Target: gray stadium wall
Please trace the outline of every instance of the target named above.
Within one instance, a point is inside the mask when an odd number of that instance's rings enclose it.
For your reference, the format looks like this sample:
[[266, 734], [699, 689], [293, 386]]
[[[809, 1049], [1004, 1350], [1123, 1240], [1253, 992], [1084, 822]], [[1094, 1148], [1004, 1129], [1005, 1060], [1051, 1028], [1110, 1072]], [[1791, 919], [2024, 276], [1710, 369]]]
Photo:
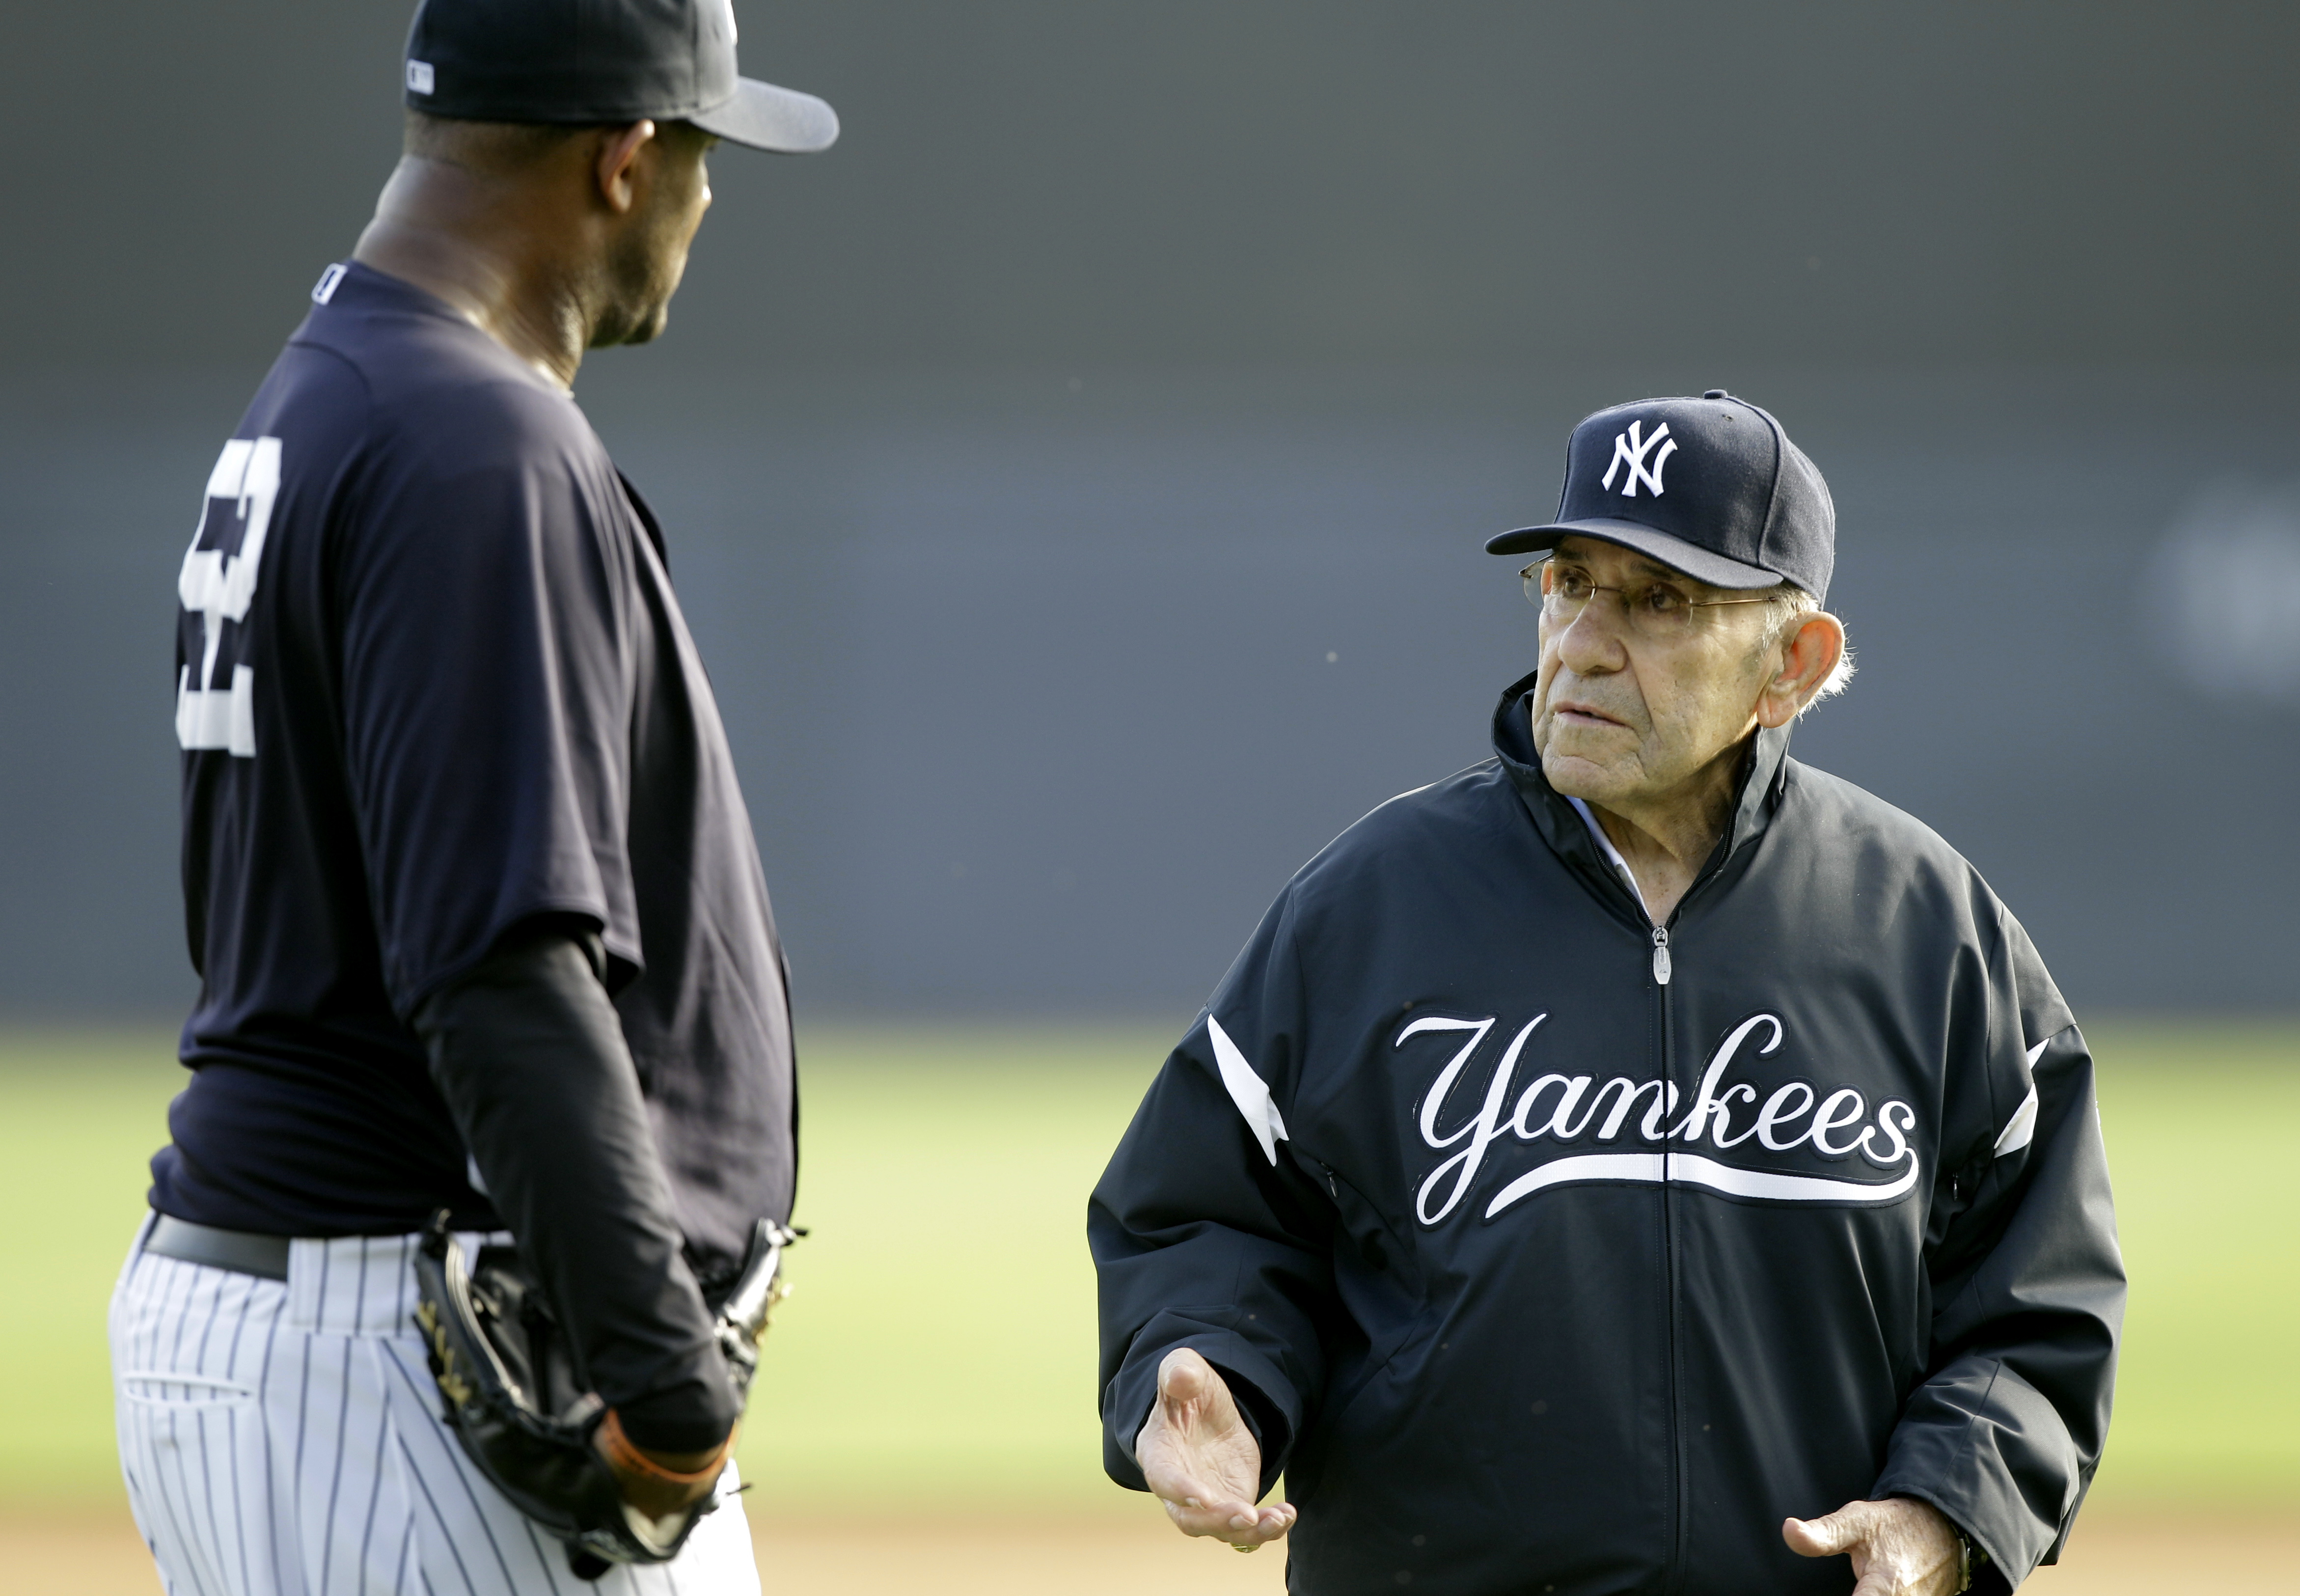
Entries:
[[[2300, 887], [2300, 320], [2289, 294], [2300, 121], [2281, 77], [2300, 29], [2281, 7], [2046, 5], [1920, 13], [1792, 5], [745, 4], [746, 68], [830, 96], [848, 132], [819, 161], [717, 156], [717, 202], [665, 340], [595, 356], [579, 389], [604, 438], [667, 521], [674, 571], [721, 690], [808, 1012], [1188, 1015], [1289, 871], [1371, 804], [1480, 757], [1496, 691], [1530, 664], [1531, 616], [1482, 537], [1549, 509], [1571, 422], [1614, 398], [1722, 385], [1773, 406], [1830, 478], [1841, 514], [1837, 590], [1862, 663], [1851, 693], [1810, 716], [1794, 750], [1916, 813], [1977, 861], [2028, 924], [2079, 1008], [2294, 1007], [2288, 904]], [[0, 363], [0, 453], [12, 579], [0, 586], [0, 1015], [164, 1015], [189, 996], [175, 890], [170, 648], [174, 574], [208, 464], [321, 266], [347, 249], [396, 150], [398, 5], [159, 4], [46, 10], [1, 67], [0, 121], [26, 149], [0, 280], [17, 315]]]

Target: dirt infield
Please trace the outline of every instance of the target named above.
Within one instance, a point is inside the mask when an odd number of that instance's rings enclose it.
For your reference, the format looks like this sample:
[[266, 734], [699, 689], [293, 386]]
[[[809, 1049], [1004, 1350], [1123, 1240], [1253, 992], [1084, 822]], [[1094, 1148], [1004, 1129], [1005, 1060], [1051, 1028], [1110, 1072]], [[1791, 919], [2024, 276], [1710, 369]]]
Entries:
[[[988, 1527], [894, 1520], [767, 1525], [760, 1533], [763, 1583], [770, 1596], [1212, 1596], [1271, 1595], [1283, 1589], [1283, 1563], [1273, 1549], [1246, 1558], [1174, 1535], [1146, 1516]], [[2292, 1596], [2300, 1592], [2300, 1520], [2225, 1523], [2124, 1517], [2082, 1526], [2062, 1567], [2041, 1571], [2025, 1589], [2039, 1596]], [[13, 1596], [151, 1596], [158, 1589], [149, 1559], [123, 1513], [0, 1517], [0, 1583]]]

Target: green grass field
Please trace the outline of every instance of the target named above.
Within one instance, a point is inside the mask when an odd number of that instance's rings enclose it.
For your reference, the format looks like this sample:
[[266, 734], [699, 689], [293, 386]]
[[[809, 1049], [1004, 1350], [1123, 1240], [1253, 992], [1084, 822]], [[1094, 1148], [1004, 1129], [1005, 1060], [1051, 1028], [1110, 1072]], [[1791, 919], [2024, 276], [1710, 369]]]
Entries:
[[[814, 1232], [790, 1259], [796, 1294], [780, 1310], [744, 1441], [746, 1472], [788, 1511], [840, 1516], [887, 1509], [1078, 1514], [1136, 1506], [1100, 1478], [1094, 1409], [1094, 1293], [1082, 1237], [1083, 1199], [1169, 1039], [1115, 1031], [948, 1030], [829, 1031], [807, 1035], [802, 1219]], [[2134, 1295], [2111, 1452], [2093, 1501], [2102, 1508], [2262, 1510], [2300, 1496], [2300, 1362], [2291, 1356], [2300, 1305], [2300, 1235], [2286, 1216], [2287, 1128], [2300, 1118], [2300, 1027], [2099, 1025], [2105, 1123]], [[0, 1034], [0, 1206], [12, 1218], [0, 1253], [10, 1302], [0, 1325], [0, 1489], [14, 1502], [93, 1503], [117, 1495], [102, 1320], [112, 1275], [142, 1207], [144, 1159], [163, 1137], [164, 1103], [181, 1081], [164, 1035]]]

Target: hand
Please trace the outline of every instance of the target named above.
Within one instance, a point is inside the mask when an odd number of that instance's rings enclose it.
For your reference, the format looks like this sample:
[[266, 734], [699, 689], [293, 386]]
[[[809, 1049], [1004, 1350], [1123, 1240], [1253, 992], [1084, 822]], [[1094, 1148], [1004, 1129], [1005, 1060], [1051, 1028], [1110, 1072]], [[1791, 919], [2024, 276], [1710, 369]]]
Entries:
[[1297, 1517], [1295, 1509], [1286, 1504], [1258, 1509], [1254, 1507], [1262, 1461], [1259, 1446], [1221, 1376], [1195, 1349], [1179, 1349], [1168, 1354], [1159, 1366], [1158, 1398], [1136, 1442], [1136, 1455], [1151, 1491], [1161, 1499], [1171, 1519], [1186, 1535], [1214, 1537], [1247, 1551], [1284, 1536]]
[[[666, 1523], [711, 1496], [716, 1486], [718, 1475], [731, 1450], [732, 1436], [719, 1447], [703, 1452], [674, 1453], [639, 1448], [622, 1433], [612, 1412], [594, 1433], [593, 1445], [614, 1473], [627, 1505], [667, 1530]], [[632, 1463], [632, 1455], [669, 1473], [699, 1477], [684, 1480], [668, 1480]]]
[[1855, 1500], [1816, 1520], [1786, 1519], [1783, 1539], [1797, 1554], [1812, 1558], [1849, 1553], [1857, 1583], [1852, 1596], [1953, 1596], [1960, 1582], [1961, 1564], [1958, 1535], [1946, 1518], [1929, 1503], [1906, 1497], [1879, 1500]]

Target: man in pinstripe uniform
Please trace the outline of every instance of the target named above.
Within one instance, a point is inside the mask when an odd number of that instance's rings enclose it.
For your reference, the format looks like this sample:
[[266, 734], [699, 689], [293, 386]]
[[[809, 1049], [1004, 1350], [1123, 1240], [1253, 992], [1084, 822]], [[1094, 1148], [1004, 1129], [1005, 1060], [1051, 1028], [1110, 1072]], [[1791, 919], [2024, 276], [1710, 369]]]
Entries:
[[718, 1499], [673, 1561], [613, 1567], [600, 1591], [752, 1596], [758, 1587], [729, 1456], [741, 1403], [712, 1326], [760, 1220], [786, 1221], [794, 1192], [796, 1102], [782, 957], [725, 736], [668, 577], [661, 531], [583, 420], [570, 390], [585, 348], [654, 337], [709, 198], [704, 156], [721, 139], [798, 154], [828, 146], [838, 122], [822, 101], [737, 77], [729, 0], [426, 0], [409, 38], [407, 149], [352, 258], [322, 273], [309, 313], [217, 460], [179, 581], [179, 681], [188, 932], [204, 989], [181, 1044], [190, 1070], [111, 1316], [120, 1441], [131, 1502], [167, 1589], [182, 1596], [507, 1595], [576, 1588], [565, 1555], [486, 1483], [447, 1432], [412, 1319], [415, 1234], [443, 1210], [462, 1245], [507, 1231], [557, 1314], [583, 1377], [608, 1408], [597, 1440], [631, 1510], [662, 1524]]

